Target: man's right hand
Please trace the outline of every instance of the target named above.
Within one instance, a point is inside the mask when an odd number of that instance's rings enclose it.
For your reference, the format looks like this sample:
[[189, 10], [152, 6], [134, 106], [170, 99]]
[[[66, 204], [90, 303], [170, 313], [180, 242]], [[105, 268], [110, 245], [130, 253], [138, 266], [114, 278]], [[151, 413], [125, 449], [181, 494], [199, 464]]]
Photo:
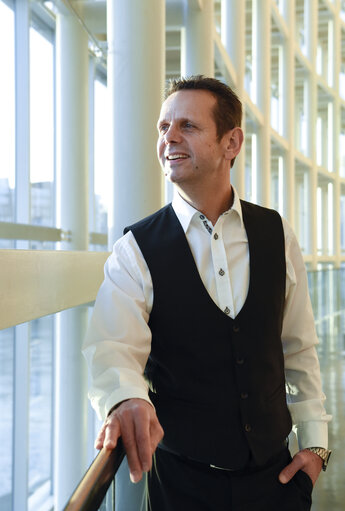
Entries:
[[152, 465], [152, 456], [156, 449], [158, 444], [163, 437], [164, 432], [159, 422], [153, 406], [143, 399], [136, 398], [124, 401], [109, 414], [102, 427], [95, 442], [95, 448], [100, 450], [103, 446], [108, 449], [112, 449], [116, 447], [118, 438], [121, 436], [126, 451], [130, 473], [131, 480], [136, 483], [141, 479], [142, 473], [150, 470]]

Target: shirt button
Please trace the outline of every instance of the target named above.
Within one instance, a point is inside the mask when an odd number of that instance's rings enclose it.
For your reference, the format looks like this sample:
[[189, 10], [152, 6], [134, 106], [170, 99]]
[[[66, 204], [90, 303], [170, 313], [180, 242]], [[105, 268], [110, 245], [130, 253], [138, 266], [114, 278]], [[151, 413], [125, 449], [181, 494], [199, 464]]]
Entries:
[[240, 327], [238, 325], [234, 325], [233, 327], [233, 331], [236, 333], [238, 333], [240, 331]]
[[228, 315], [229, 313], [230, 315], [230, 310], [227, 306], [224, 310], [224, 313]]
[[240, 357], [237, 357], [236, 362], [238, 365], [243, 365], [244, 363], [244, 358]]
[[203, 220], [205, 219], [205, 216], [201, 214], [199, 217], [202, 221]]
[[219, 273], [220, 276], [223, 276], [225, 273], [223, 269], [220, 269], [218, 273]]
[[214, 238], [216, 241], [219, 237], [217, 233], [214, 234]]
[[242, 392], [241, 395], [241, 399], [247, 399], [248, 397], [248, 393], [244, 392]]
[[246, 432], [250, 432], [251, 430], [252, 429], [250, 424], [246, 424], [245, 427], [244, 426]]

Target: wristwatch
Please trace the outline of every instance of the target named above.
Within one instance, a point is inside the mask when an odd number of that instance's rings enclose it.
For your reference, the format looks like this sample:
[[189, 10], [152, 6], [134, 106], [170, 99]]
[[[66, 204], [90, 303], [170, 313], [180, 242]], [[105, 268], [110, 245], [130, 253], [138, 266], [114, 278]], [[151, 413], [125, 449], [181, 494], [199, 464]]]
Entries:
[[318, 455], [323, 461], [322, 469], [325, 471], [328, 465], [329, 459], [332, 451], [324, 448], [318, 447], [308, 447], [306, 449]]

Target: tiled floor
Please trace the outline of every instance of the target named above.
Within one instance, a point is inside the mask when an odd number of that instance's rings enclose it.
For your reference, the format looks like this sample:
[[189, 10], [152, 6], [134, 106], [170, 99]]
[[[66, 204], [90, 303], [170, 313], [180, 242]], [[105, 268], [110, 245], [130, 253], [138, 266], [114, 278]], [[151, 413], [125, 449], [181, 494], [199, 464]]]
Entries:
[[327, 397], [326, 406], [327, 412], [333, 415], [333, 419], [329, 426], [329, 446], [333, 451], [331, 457], [329, 466], [326, 472], [321, 474], [316, 484], [313, 494], [313, 502], [312, 511], [345, 511], [345, 342], [344, 316], [339, 318], [336, 325], [330, 325], [330, 330], [336, 334], [320, 336], [320, 344], [319, 355], [323, 380], [324, 391]]

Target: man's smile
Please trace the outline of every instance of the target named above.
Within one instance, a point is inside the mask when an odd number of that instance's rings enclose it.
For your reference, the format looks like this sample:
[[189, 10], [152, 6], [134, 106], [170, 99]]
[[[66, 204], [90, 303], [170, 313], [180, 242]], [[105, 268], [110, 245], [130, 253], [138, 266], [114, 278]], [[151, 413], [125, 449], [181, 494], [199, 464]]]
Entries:
[[182, 159], [187, 159], [189, 156], [185, 154], [181, 153], [172, 153], [174, 154], [169, 154], [165, 156], [166, 160], [170, 161]]

